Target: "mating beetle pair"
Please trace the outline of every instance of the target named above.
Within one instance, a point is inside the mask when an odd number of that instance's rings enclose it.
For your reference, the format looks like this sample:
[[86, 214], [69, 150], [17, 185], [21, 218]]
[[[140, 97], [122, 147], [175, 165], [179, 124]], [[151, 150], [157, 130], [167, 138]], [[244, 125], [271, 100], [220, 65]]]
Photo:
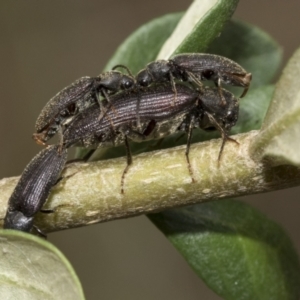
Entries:
[[[206, 80], [211, 80], [217, 85], [223, 105], [225, 105], [225, 98], [222, 93], [221, 84], [225, 84], [244, 87], [243, 97], [245, 95], [249, 87], [251, 79], [251, 73], [247, 73], [239, 64], [227, 58], [221, 56], [209, 54], [193, 53], [195, 54], [183, 54], [177, 55], [167, 61], [163, 60], [156, 61], [149, 64], [137, 74], [136, 78], [134, 78], [128, 68], [122, 65], [115, 66], [125, 68], [129, 75], [123, 74], [115, 70], [101, 74], [97, 77], [82, 77], [69, 86], [64, 89], [51, 99], [42, 110], [36, 122], [36, 132], [32, 137], [40, 144], [45, 144], [57, 131], [65, 123], [68, 118], [84, 110], [93, 103], [99, 103], [101, 109], [100, 116], [103, 118], [105, 102], [100, 100], [100, 94], [109, 101], [111, 95], [124, 90], [134, 90], [138, 93], [143, 87], [156, 83], [167, 81], [171, 82], [174, 97], [173, 106], [177, 96], [177, 92], [175, 80], [187, 81], [196, 85], [202, 87], [201, 81]], [[139, 100], [137, 100], [137, 113], [139, 122]]]
[[[206, 87], [200, 90], [193, 89], [181, 83], [177, 83], [177, 101], [173, 104], [174, 96], [172, 88], [170, 84], [163, 84], [161, 83], [152, 85], [143, 89], [139, 94], [134, 91], [119, 93], [111, 97], [111, 102], [114, 108], [107, 111], [103, 118], [99, 122], [99, 105], [93, 105], [77, 116], [69, 123], [63, 133], [63, 148], [68, 148], [72, 146], [80, 146], [88, 148], [95, 148], [107, 146], [115, 146], [125, 144], [127, 156], [127, 165], [123, 172], [121, 183], [121, 189], [123, 194], [124, 182], [124, 177], [132, 161], [129, 145], [129, 140], [137, 142], [141, 142], [149, 140], [159, 139], [180, 131], [185, 131], [188, 135], [186, 155], [189, 170], [193, 180], [193, 173], [189, 161], [189, 151], [192, 133], [193, 128], [198, 127], [204, 129], [214, 129], [219, 130], [222, 136], [223, 140], [219, 156], [220, 160], [225, 141], [229, 139], [228, 133], [232, 126], [236, 123], [238, 116], [239, 104], [238, 100], [233, 94], [222, 88], [222, 93], [226, 101], [224, 106], [221, 101], [219, 95], [219, 89]], [[139, 118], [136, 113], [136, 108], [139, 102]]]
[[[206, 80], [213, 81], [219, 89], [221, 96], [221, 83], [229, 85], [244, 87], [244, 91], [241, 96], [242, 97], [247, 93], [252, 77], [251, 73], [247, 73], [239, 64], [225, 57], [211, 54], [192, 53], [190, 54], [180, 54], [175, 56], [167, 61], [165, 60], [159, 60], [148, 64], [145, 69], [141, 70], [136, 77], [140, 85], [147, 86], [154, 82], [167, 80], [171, 82], [175, 94], [176, 90], [174, 78], [179, 80], [192, 82], [201, 87], [202, 85], [201, 81]], [[226, 100], [222, 97], [223, 102]]]

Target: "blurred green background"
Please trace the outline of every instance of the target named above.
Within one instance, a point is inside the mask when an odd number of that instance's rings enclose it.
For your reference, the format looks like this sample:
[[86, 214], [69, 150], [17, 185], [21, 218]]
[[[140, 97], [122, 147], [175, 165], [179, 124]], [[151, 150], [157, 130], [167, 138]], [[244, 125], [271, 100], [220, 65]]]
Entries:
[[[0, 178], [19, 175], [30, 160], [41, 148], [31, 140], [36, 118], [46, 102], [59, 91], [79, 77], [98, 75], [119, 44], [133, 31], [142, 24], [156, 17], [167, 13], [185, 10], [190, 2], [153, 0], [148, 2], [131, 0], [123, 1], [100, 1], [56, 0], [48, 1], [28, 0], [2, 1], [0, 3], [0, 35], [1, 39], [0, 74], [0, 133], [1, 139]], [[87, 299], [157, 300], [204, 299], [213, 300], [220, 299], [202, 283], [172, 246], [145, 216], [117, 221], [52, 234], [48, 237], [70, 260], [81, 279]], [[271, 34], [284, 48], [284, 63], [300, 44], [299, 33], [299, 23], [300, 1], [258, 0], [240, 1], [234, 17], [255, 24]], [[289, 233], [300, 255], [299, 187], [282, 191], [242, 198], [281, 224]]]

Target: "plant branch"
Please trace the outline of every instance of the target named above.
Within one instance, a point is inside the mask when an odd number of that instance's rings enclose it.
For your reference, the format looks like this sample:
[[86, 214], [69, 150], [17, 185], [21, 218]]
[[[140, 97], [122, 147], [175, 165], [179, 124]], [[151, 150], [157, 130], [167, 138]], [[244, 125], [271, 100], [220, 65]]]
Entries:
[[[120, 194], [120, 185], [121, 175], [126, 163], [125, 157], [121, 158], [89, 163], [74, 163], [69, 165], [64, 172], [63, 176], [73, 175], [64, 179], [54, 188], [44, 208], [54, 210], [54, 213], [47, 214], [39, 213], [36, 219], [36, 225], [46, 233], [63, 229], [77, 227], [120, 218], [124, 218], [180, 206], [223, 198], [266, 192], [300, 185], [300, 168], [292, 166], [282, 166], [272, 167], [260, 162], [253, 161], [248, 154], [249, 145], [257, 135], [258, 131], [254, 131], [234, 136], [240, 145], [227, 141], [219, 168], [217, 160], [221, 139], [191, 145], [190, 159], [196, 183], [192, 183], [185, 158], [185, 146], [141, 154], [134, 157], [133, 162], [125, 178], [125, 195]], [[0, 180], [0, 219], [4, 218], [8, 200], [17, 182], [18, 177], [4, 179]]]

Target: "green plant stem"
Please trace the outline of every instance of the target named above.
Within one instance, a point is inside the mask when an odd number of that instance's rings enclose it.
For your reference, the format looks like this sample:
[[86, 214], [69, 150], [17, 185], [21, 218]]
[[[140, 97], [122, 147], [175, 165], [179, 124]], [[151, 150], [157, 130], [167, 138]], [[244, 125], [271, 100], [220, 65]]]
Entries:
[[[300, 168], [289, 166], [282, 166], [272, 167], [260, 162], [253, 161], [248, 154], [249, 145], [257, 135], [258, 131], [251, 132], [234, 136], [239, 143], [227, 142], [219, 167], [217, 161], [221, 140], [218, 139], [191, 145], [190, 159], [196, 182], [192, 184], [185, 158], [185, 146], [141, 154], [133, 157], [133, 164], [130, 168], [125, 178], [125, 195], [120, 194], [120, 185], [121, 175], [126, 164], [125, 157], [116, 159], [87, 163], [74, 163], [69, 165], [62, 176], [73, 175], [62, 180], [53, 190], [44, 208], [55, 210], [52, 214], [38, 213], [35, 224], [45, 232], [49, 232], [92, 224], [120, 218], [124, 218], [180, 206], [223, 198], [266, 192], [300, 185]], [[17, 182], [18, 177], [4, 179], [0, 180], [0, 218], [4, 218], [8, 200]]]

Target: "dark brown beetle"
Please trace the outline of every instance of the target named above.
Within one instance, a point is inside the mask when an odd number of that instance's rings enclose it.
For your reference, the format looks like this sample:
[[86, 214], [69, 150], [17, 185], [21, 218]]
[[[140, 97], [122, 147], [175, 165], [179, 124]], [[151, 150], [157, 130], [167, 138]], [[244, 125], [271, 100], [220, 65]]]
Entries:
[[[189, 151], [193, 127], [199, 127], [205, 129], [209, 126], [215, 128], [221, 132], [223, 139], [223, 143], [220, 152], [219, 159], [225, 143], [228, 138], [228, 133], [231, 127], [234, 126], [238, 116], [238, 100], [229, 92], [223, 89], [222, 92], [226, 100], [225, 107], [220, 101], [218, 88], [205, 88], [199, 91], [193, 90], [179, 82], [177, 85], [177, 100], [173, 106], [174, 95], [171, 85], [167, 84], [152, 85], [137, 92], [133, 91], [129, 93], [122, 92], [111, 97], [111, 101], [116, 111], [108, 110], [101, 120], [98, 119], [99, 111], [99, 107], [94, 105], [75, 117], [68, 125], [63, 134], [63, 147], [80, 146], [94, 148], [109, 146], [115, 146], [125, 144], [127, 153], [127, 165], [123, 173], [121, 181], [121, 191], [124, 192], [124, 178], [132, 161], [128, 140], [139, 142], [150, 140], [158, 139], [182, 130], [188, 133], [188, 139], [186, 153], [186, 157], [190, 173], [194, 181], [189, 159]], [[139, 111], [140, 127], [138, 124], [138, 119], [136, 111], [138, 101], [140, 105]]]
[[48, 197], [52, 187], [59, 181], [60, 174], [64, 167], [67, 157], [67, 150], [65, 149], [61, 150], [60, 146], [49, 146], [41, 151], [32, 159], [23, 172], [9, 200], [6, 215], [4, 221], [4, 228], [24, 231], [29, 232], [32, 228], [35, 214], [40, 211]]
[[53, 97], [45, 106], [37, 119], [35, 127], [36, 131], [33, 135], [33, 138], [38, 144], [45, 145], [48, 140], [55, 135], [61, 125], [62, 125], [71, 117], [84, 110], [93, 103], [98, 103], [100, 105], [102, 114], [98, 117], [101, 117], [105, 110], [103, 106], [103, 101], [100, 100], [100, 94], [109, 102], [109, 95], [116, 93], [120, 90], [124, 90], [132, 88], [135, 84], [135, 80], [126, 66], [119, 65], [118, 67], [123, 67], [128, 71], [129, 75], [127, 75], [115, 70], [106, 72], [96, 77], [83, 77], [77, 80], [73, 83], [65, 88]]
[[145, 69], [141, 70], [136, 76], [137, 84], [143, 86], [147, 86], [154, 82], [170, 81], [172, 85], [175, 94], [174, 101], [176, 101], [176, 88], [174, 79], [191, 82], [201, 87], [202, 85], [201, 81], [206, 80], [212, 80], [218, 88], [224, 106], [225, 104], [225, 98], [222, 94], [221, 83], [229, 85], [244, 87], [244, 90], [241, 97], [245, 96], [249, 88], [252, 77], [251, 73], [247, 73], [239, 64], [225, 57], [213, 54], [199, 53], [188, 53], [176, 55], [168, 60], [159, 60], [148, 64]]
[[[125, 143], [125, 136], [134, 141], [139, 142], [149, 140], [158, 139], [175, 131], [178, 126], [193, 107], [196, 107], [198, 99], [199, 92], [188, 87], [182, 84], [178, 84], [178, 102], [175, 107], [171, 105], [173, 96], [172, 89], [169, 84], [158, 84], [144, 88], [138, 93], [133, 90], [129, 92], [121, 92], [115, 95], [111, 96], [111, 101], [116, 112], [109, 109], [101, 120], [96, 118], [100, 108], [96, 105], [92, 105], [80, 114], [74, 117], [63, 132], [63, 146], [67, 148], [73, 145], [88, 147], [92, 147], [117, 146]], [[139, 129], [137, 125], [137, 121], [136, 108], [138, 99], [140, 99], [140, 110], [141, 128]]]
[[[128, 141], [142, 142], [142, 141], [158, 139], [175, 132], [189, 111], [197, 105], [198, 97], [198, 92], [182, 84], [178, 84], [177, 91], [177, 101], [175, 106], [172, 106], [173, 96], [172, 87], [168, 84], [162, 84], [158, 85], [152, 85], [137, 92], [133, 90], [129, 92], [122, 92], [112, 96], [110, 99], [115, 110], [108, 109], [103, 118], [99, 121], [99, 106], [93, 105], [77, 116], [68, 124], [63, 134], [63, 147], [80, 146], [94, 148], [109, 146], [108, 147], [125, 144], [127, 155], [127, 165], [123, 173], [121, 186], [123, 191], [123, 185], [124, 177], [128, 169], [132, 162], [132, 158]], [[139, 112], [140, 124], [138, 124], [136, 109], [139, 102]]]

